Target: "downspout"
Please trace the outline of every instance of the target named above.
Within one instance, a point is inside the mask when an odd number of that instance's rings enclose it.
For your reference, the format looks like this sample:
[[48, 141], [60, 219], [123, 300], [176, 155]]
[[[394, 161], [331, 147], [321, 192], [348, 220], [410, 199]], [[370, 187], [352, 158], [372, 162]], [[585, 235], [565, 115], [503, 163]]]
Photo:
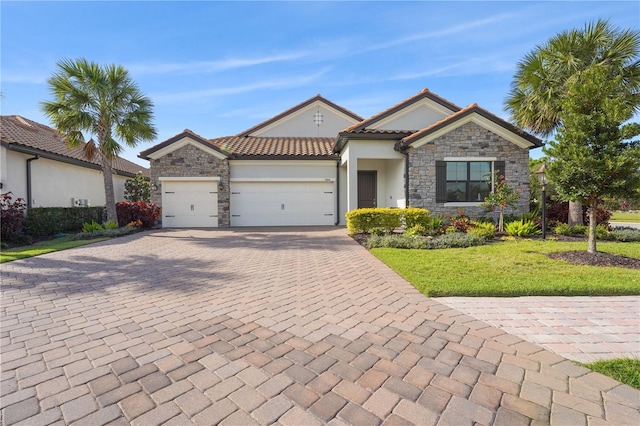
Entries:
[[404, 172], [405, 178], [405, 208], [409, 208], [410, 207], [409, 200], [409, 155], [408, 151], [405, 149], [401, 151], [400, 151], [405, 157], [405, 174]]
[[339, 180], [339, 176], [340, 160], [337, 160], [336, 165], [336, 212], [337, 212], [335, 221], [334, 225], [337, 226], [339, 225], [340, 217], [340, 199], [339, 184], [340, 184]]
[[39, 159], [39, 155], [35, 155], [35, 157], [30, 158], [26, 160], [27, 186], [27, 209], [30, 209], [32, 206], [32, 189], [31, 166], [31, 162]]

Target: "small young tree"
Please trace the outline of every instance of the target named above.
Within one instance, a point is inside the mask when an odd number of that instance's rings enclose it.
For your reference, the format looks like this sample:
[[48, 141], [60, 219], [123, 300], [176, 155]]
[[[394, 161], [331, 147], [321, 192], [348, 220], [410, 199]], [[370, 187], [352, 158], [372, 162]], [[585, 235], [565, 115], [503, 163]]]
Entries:
[[521, 195], [521, 191], [513, 189], [506, 183], [504, 175], [499, 174], [499, 171], [493, 174], [493, 179], [488, 181], [488, 184], [493, 186], [492, 192], [487, 195], [483, 203], [485, 207], [488, 211], [492, 211], [499, 210], [498, 232], [504, 232], [504, 211], [507, 207], [514, 208], [516, 207]]
[[130, 178], [125, 181], [125, 191], [124, 196], [127, 201], [133, 202], [142, 201], [146, 202], [150, 202], [151, 188], [149, 181], [143, 176], [141, 172], [138, 172], [134, 178]]
[[596, 253], [596, 211], [599, 201], [606, 197], [617, 197], [630, 195], [640, 187], [640, 180], [637, 172], [640, 167], [640, 146], [635, 138], [640, 134], [640, 124], [626, 122], [633, 117], [635, 103], [627, 97], [621, 95], [624, 90], [623, 77], [616, 75], [610, 67], [596, 65], [570, 78], [568, 82], [568, 95], [561, 101], [563, 124], [558, 130], [555, 141], [551, 141], [543, 150], [551, 160], [547, 167], [549, 179], [553, 181], [560, 200], [580, 201], [589, 207], [589, 237], [588, 252]]

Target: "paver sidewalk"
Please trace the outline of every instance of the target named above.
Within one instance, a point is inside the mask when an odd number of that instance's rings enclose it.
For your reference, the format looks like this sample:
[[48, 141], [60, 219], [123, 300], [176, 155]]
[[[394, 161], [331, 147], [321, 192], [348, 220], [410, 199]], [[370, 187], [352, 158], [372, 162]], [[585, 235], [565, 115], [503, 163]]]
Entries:
[[604, 359], [623, 358], [640, 358], [640, 296], [606, 297], [561, 297], [547, 296], [541, 297], [497, 298], [481, 297], [474, 298], [462, 297], [436, 298], [437, 301], [490, 324], [530, 342], [538, 344], [569, 359], [581, 362], [590, 362]]
[[556, 354], [424, 296], [335, 227], [303, 229], [183, 230], [154, 231], [2, 265], [1, 356], [0, 406], [3, 424], [140, 424], [267, 424], [296, 425], [333, 424], [506, 425], [529, 424], [640, 424], [640, 392], [577, 365]]

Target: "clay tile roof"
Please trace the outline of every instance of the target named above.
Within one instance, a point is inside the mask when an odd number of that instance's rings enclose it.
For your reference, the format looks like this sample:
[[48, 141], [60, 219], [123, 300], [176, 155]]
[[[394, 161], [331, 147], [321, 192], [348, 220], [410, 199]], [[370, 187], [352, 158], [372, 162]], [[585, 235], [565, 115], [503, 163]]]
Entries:
[[511, 124], [485, 109], [478, 106], [477, 102], [468, 106], [441, 120], [432, 124], [431, 125], [400, 140], [396, 146], [400, 148], [405, 148], [414, 142], [472, 113], [476, 113], [532, 143], [534, 147], [539, 147], [543, 144], [540, 139]]
[[[100, 168], [100, 163], [96, 160], [88, 161], [83, 156], [83, 148], [69, 149], [66, 145], [64, 139], [55, 129], [17, 115], [10, 116], [0, 116], [0, 140], [8, 149], [23, 150], [61, 161], [71, 161], [80, 165], [84, 163], [87, 167]], [[127, 175], [134, 175], [140, 171], [145, 176], [149, 176], [149, 169], [119, 157], [115, 157], [112, 163], [113, 169], [117, 172]]]
[[272, 158], [334, 158], [332, 151], [334, 138], [310, 137], [262, 137], [240, 136], [231, 136], [229, 137], [223, 137], [210, 140], [211, 144], [217, 147], [221, 150], [230, 153], [230, 158], [244, 158], [251, 157]]
[[380, 120], [393, 114], [422, 99], [427, 98], [449, 109], [453, 112], [458, 112], [461, 108], [449, 101], [431, 92], [426, 88], [417, 94], [367, 119], [353, 125], [343, 131], [346, 132], [356, 132], [365, 129]]
[[249, 136], [253, 133], [297, 111], [317, 101], [321, 101], [331, 107], [354, 119], [359, 121], [363, 119], [362, 117], [347, 109], [336, 104], [317, 94], [317, 95], [302, 102], [290, 108], [285, 111], [274, 116], [244, 131], [237, 134], [236, 136]]

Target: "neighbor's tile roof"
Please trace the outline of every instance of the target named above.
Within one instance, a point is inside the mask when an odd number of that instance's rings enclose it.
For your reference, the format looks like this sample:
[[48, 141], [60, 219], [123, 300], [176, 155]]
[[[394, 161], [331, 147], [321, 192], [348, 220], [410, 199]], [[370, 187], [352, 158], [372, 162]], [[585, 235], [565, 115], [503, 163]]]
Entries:
[[332, 150], [335, 138], [311, 137], [262, 137], [240, 136], [231, 136], [213, 139], [212, 138], [209, 142], [223, 151], [230, 153], [230, 158], [255, 157], [289, 157], [293, 158], [314, 157], [326, 157], [330, 158], [334, 157]]
[[[61, 157], [78, 162], [86, 163], [87, 165], [100, 166], [99, 161], [95, 160], [88, 161], [83, 156], [83, 152], [82, 148], [70, 149], [66, 146], [64, 139], [57, 131], [45, 125], [33, 121], [17, 115], [0, 116], [0, 140], [9, 147], [23, 147], [34, 151], [46, 157], [49, 153], [52, 158], [57, 157]], [[129, 161], [120, 157], [116, 157], [112, 163], [113, 168], [118, 172], [122, 172], [128, 174], [135, 174], [140, 171], [145, 176], [149, 176], [149, 169]]]

